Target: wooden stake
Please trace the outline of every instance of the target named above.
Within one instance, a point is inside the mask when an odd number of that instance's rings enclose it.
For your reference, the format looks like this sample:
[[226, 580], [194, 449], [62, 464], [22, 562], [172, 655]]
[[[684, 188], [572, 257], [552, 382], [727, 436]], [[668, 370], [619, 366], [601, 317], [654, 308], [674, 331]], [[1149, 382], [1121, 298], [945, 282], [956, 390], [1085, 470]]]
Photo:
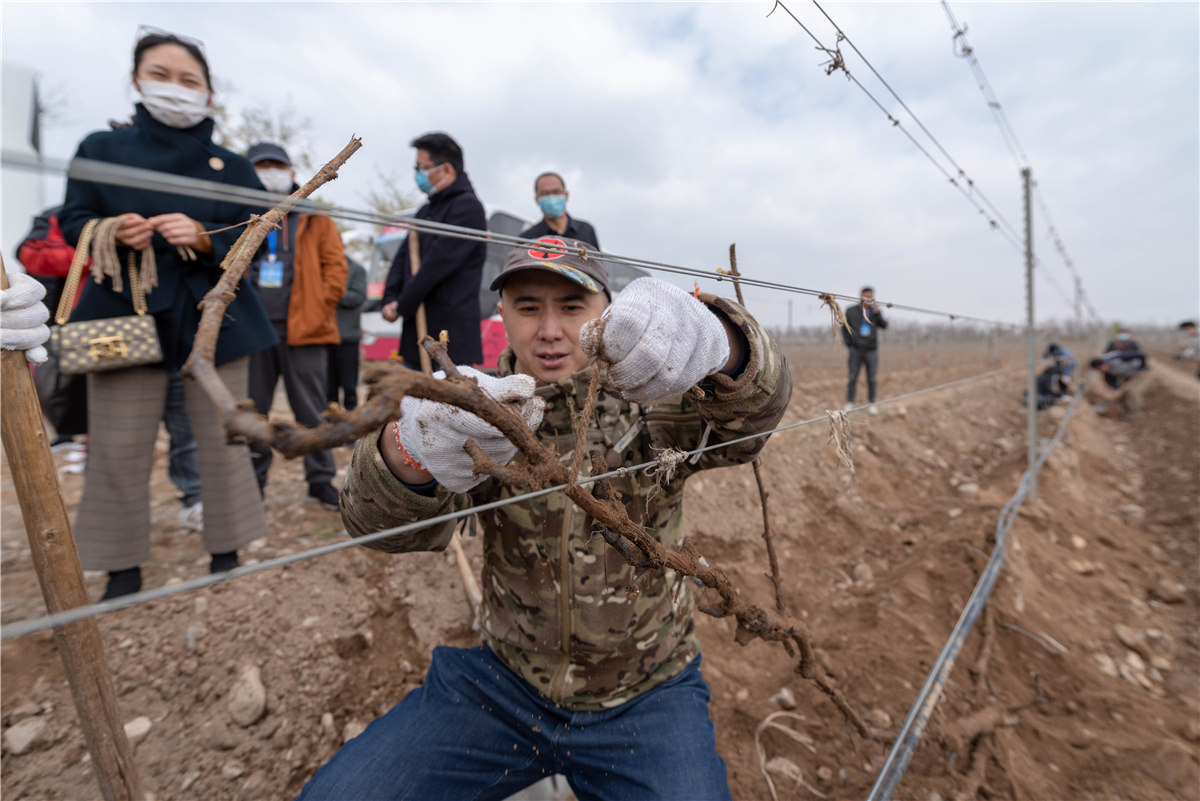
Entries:
[[[48, 612], [53, 614], [90, 603], [34, 386], [23, 351], [0, 351], [0, 423], [3, 445], [20, 505], [36, 571]], [[53, 629], [100, 789], [106, 801], [144, 801], [131, 749], [124, 731], [121, 711], [95, 619], [89, 619]], [[8, 279], [0, 259], [0, 287], [8, 289]]]
[[[458, 532], [454, 530], [450, 544], [463, 582], [464, 592], [473, 613], [477, 613], [482, 600], [482, 596], [476, 582]], [[428, 327], [425, 306], [422, 302], [418, 308], [416, 315], [417, 338], [421, 369], [424, 374], [432, 374], [432, 364], [430, 356], [426, 349], [420, 345], [428, 335]], [[420, 269], [420, 250], [417, 232], [410, 228], [408, 236], [411, 275], [415, 277]]]
[[[422, 372], [426, 374], [432, 374], [432, 363], [429, 355], [420, 344], [428, 334], [428, 330], [425, 306], [423, 301], [419, 306], [416, 314], [417, 338], [419, 358]], [[410, 228], [407, 239], [409, 248], [411, 276], [415, 277], [420, 269], [420, 252], [418, 235], [416, 231]]]

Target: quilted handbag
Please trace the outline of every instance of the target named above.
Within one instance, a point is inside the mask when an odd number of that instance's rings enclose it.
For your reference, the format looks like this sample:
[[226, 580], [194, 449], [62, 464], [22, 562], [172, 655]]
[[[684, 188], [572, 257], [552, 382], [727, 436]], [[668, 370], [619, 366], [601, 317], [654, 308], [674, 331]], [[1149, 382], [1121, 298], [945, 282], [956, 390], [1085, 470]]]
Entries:
[[162, 362], [162, 352], [154, 318], [148, 315], [145, 294], [135, 267], [135, 254], [130, 252], [128, 258], [128, 270], [135, 315], [70, 323], [66, 323], [82, 275], [95, 229], [100, 220], [94, 219], [87, 223], [81, 235], [56, 314], [57, 325], [52, 332], [50, 346], [57, 354], [60, 372], [65, 375], [74, 375], [154, 364]]

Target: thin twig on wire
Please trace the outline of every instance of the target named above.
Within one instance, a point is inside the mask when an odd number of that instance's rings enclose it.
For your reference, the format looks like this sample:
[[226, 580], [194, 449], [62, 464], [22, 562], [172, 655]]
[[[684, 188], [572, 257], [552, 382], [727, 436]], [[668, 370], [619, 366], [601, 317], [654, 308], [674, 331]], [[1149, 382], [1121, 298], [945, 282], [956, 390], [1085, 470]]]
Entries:
[[839, 463], [842, 467], [849, 470], [852, 482], [856, 480], [856, 475], [851, 442], [850, 424], [847, 412], [838, 410], [827, 410], [830, 422], [830, 436], [828, 442], [834, 445]]
[[831, 315], [831, 321], [833, 336], [833, 346], [835, 351], [838, 339], [839, 327], [843, 327], [848, 332], [852, 332], [844, 312], [837, 300], [836, 297], [830, 294], [822, 294], [818, 296], [822, 303], [822, 307], [828, 307]]
[[[786, 611], [782, 593], [782, 582], [770, 524], [770, 518], [768, 501], [769, 495], [765, 487], [761, 468], [762, 460], [760, 455], [753, 460], [752, 465], [760, 497], [763, 521], [763, 537], [767, 550], [770, 572], [767, 576], [773, 584], [777, 611], [782, 612]], [[730, 272], [739, 304], [745, 307], [745, 302], [740, 283], [740, 274], [737, 263], [735, 244], [731, 244], [729, 249], [730, 261]]]
[[[251, 214], [250, 218], [245, 221], [231, 225], [216, 229], [206, 230], [203, 233], [205, 236], [218, 233], [222, 233], [228, 231], [252, 224], [260, 219], [259, 215]], [[281, 230], [281, 227], [277, 222], [271, 227], [276, 230]]]
[[821, 50], [831, 56], [830, 60], [820, 65], [826, 67], [825, 71], [826, 75], [830, 75], [837, 71], [841, 71], [845, 73], [848, 80], [852, 77], [845, 66], [844, 59], [840, 51], [840, 42], [845, 38], [839, 32], [835, 49], [831, 50], [818, 44], [817, 49]]

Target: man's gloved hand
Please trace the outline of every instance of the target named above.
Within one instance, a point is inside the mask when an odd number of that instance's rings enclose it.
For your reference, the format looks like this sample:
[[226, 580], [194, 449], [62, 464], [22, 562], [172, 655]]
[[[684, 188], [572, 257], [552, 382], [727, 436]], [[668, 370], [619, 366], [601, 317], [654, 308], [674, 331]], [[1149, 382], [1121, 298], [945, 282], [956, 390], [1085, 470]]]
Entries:
[[657, 279], [641, 278], [628, 285], [599, 320], [588, 321], [580, 331], [580, 345], [589, 356], [601, 356], [609, 362], [608, 377], [610, 383], [626, 400], [644, 402], [681, 394], [725, 365], [730, 356], [729, 340], [724, 325], [710, 309], [686, 291]]
[[46, 293], [45, 287], [35, 279], [23, 273], [9, 274], [10, 289], [0, 291], [0, 348], [11, 350], [23, 350], [29, 363], [38, 364], [45, 362], [48, 356], [43, 344], [49, 339], [50, 331], [46, 324], [50, 313], [41, 301]]
[[[516, 447], [496, 428], [470, 412], [450, 405], [406, 396], [401, 403], [401, 417], [397, 424], [400, 442], [404, 451], [443, 486], [454, 492], [464, 492], [484, 481], [488, 477], [473, 475], [474, 462], [463, 448], [468, 438], [474, 440], [484, 452], [500, 465], [506, 465], [516, 454]], [[458, 367], [460, 373], [477, 379], [480, 389], [493, 399], [510, 405], [534, 431], [540, 426], [544, 411], [544, 401], [534, 395], [535, 381], [531, 376], [515, 375], [500, 379], [490, 376], [468, 367]], [[446, 376], [442, 370], [433, 374], [440, 379]]]

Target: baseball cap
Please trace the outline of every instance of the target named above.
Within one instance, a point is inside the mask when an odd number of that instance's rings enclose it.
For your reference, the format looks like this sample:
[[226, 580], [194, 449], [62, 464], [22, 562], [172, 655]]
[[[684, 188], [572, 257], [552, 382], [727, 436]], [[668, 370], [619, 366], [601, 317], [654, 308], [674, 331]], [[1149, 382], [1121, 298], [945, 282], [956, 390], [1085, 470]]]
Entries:
[[280, 146], [276, 144], [267, 142], [260, 142], [251, 146], [247, 152], [246, 157], [252, 164], [256, 164], [264, 160], [275, 160], [291, 166], [293, 165], [286, 151]]
[[561, 252], [555, 248], [588, 248], [587, 244], [574, 239], [551, 237], [542, 237], [536, 241], [550, 247], [543, 248], [536, 245], [523, 245], [513, 249], [509, 254], [500, 272], [490, 285], [491, 290], [498, 291], [509, 277], [514, 273], [527, 270], [541, 270], [558, 274], [578, 284], [595, 295], [602, 291], [611, 299], [612, 295], [607, 268], [603, 261], [591, 255], [585, 256]]

